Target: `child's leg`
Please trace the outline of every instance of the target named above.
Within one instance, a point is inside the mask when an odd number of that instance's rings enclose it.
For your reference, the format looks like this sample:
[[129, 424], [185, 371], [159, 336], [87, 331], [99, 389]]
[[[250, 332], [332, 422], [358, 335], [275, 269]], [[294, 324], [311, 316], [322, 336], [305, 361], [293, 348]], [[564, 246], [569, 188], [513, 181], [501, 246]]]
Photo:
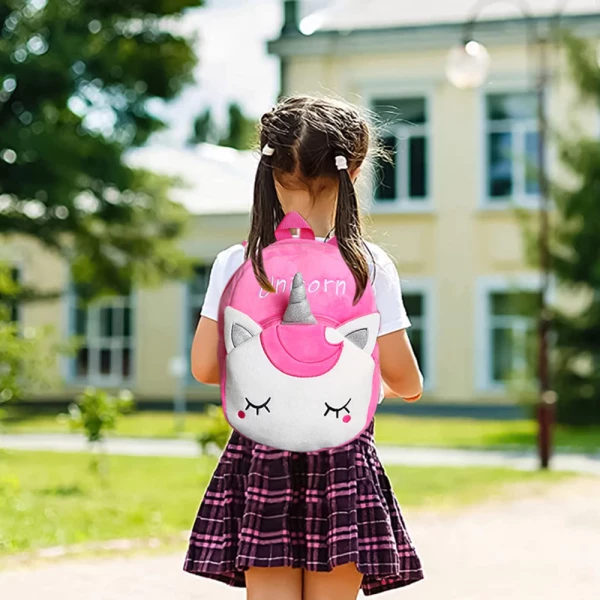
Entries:
[[272, 567], [268, 568], [251, 568], [246, 571], [247, 600], [302, 600], [302, 569], [294, 569], [290, 567]]
[[357, 570], [355, 564], [351, 563], [336, 568], [330, 572], [304, 572], [303, 600], [356, 600], [362, 580], [362, 575]]

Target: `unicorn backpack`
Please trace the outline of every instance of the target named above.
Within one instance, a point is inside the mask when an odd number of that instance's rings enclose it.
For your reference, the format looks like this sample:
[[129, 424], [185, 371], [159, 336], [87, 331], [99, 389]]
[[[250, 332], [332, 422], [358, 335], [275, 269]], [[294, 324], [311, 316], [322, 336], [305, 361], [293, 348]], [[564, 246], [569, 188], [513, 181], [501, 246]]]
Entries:
[[[356, 438], [370, 425], [381, 396], [381, 380], [377, 342], [380, 319], [370, 281], [359, 303], [353, 305], [355, 283], [352, 273], [344, 261], [334, 238], [324, 243], [316, 240], [313, 231], [298, 213], [288, 213], [276, 230], [276, 241], [262, 251], [265, 270], [276, 291], [272, 293], [264, 291], [256, 281], [250, 260], [246, 260], [230, 279], [222, 295], [219, 310], [219, 361], [223, 410], [230, 425], [244, 436], [260, 444], [287, 451], [312, 452], [344, 445]], [[291, 236], [291, 228], [300, 230], [299, 238]]]

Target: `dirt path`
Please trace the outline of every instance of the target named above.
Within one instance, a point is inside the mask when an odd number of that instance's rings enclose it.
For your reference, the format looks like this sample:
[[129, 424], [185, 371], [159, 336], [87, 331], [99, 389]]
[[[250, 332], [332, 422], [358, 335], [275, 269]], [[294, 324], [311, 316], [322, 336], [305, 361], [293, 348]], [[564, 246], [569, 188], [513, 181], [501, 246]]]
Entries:
[[[427, 515], [407, 515], [413, 537], [423, 559], [428, 579], [407, 589], [380, 596], [392, 600], [526, 600], [596, 600], [600, 595], [600, 479], [586, 479], [569, 482], [543, 494], [535, 494], [523, 499], [491, 503], [459, 514]], [[170, 556], [66, 561], [26, 570], [0, 572], [0, 596], [4, 598], [64, 600], [208, 600], [244, 600], [244, 592], [185, 574], [181, 571], [182, 553]]]

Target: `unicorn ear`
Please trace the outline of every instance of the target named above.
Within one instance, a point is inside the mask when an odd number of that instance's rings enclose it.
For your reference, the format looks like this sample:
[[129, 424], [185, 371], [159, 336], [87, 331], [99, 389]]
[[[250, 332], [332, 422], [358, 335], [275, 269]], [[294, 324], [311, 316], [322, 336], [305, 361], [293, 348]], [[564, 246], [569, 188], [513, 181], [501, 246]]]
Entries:
[[229, 306], [224, 310], [224, 334], [226, 350], [228, 354], [235, 348], [262, 332], [262, 328], [248, 316], [242, 312]]
[[[380, 322], [380, 316], [377, 312], [353, 320], [346, 323], [337, 328], [335, 332], [343, 338], [345, 338], [370, 355], [373, 351], [378, 337]], [[332, 338], [337, 336], [328, 336]]]

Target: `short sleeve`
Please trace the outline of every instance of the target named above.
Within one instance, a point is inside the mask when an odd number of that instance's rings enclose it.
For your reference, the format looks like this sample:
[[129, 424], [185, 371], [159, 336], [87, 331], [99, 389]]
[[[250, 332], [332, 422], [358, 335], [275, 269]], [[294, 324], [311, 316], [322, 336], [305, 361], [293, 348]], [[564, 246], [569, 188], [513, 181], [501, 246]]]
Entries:
[[231, 277], [243, 262], [243, 246], [237, 245], [219, 253], [215, 259], [210, 274], [209, 282], [201, 312], [201, 316], [217, 321], [218, 319], [219, 306], [221, 297]]
[[379, 337], [390, 333], [409, 328], [411, 324], [404, 305], [398, 272], [394, 264], [388, 255], [379, 250], [384, 256], [376, 261], [376, 265], [374, 285], [374, 289], [378, 310], [381, 316], [381, 320]]

